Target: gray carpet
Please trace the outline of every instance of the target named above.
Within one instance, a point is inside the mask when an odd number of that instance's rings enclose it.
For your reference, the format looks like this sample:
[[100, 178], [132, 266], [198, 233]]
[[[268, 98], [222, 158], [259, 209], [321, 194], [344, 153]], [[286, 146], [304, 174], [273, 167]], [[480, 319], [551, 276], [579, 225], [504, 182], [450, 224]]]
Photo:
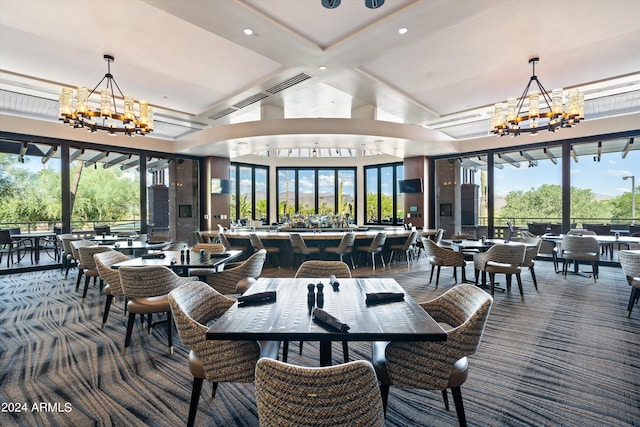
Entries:
[[[495, 301], [479, 351], [470, 359], [470, 375], [462, 390], [469, 426], [640, 426], [640, 307], [628, 318], [624, 317], [630, 290], [619, 268], [602, 267], [598, 284], [587, 278], [570, 275], [566, 281], [554, 273], [550, 264], [542, 261], [537, 268], [539, 291], [535, 291], [528, 273], [524, 274], [525, 302], [521, 302], [515, 286], [511, 293], [496, 293]], [[177, 340], [174, 355], [166, 355], [166, 329], [159, 325], [150, 336], [136, 327], [128, 356], [121, 355], [126, 326], [121, 300], [116, 303], [104, 331], [100, 327], [105, 296], [91, 288], [85, 305], [74, 291], [74, 271], [66, 282], [57, 270], [0, 276], [0, 403], [0, 426], [131, 426], [135, 425], [180, 426], [186, 421], [192, 381], [186, 363], [187, 352]], [[210, 400], [211, 387], [204, 383], [196, 425], [249, 426], [258, 425], [252, 384], [220, 384], [216, 400]], [[391, 389], [387, 419], [388, 426], [457, 426], [455, 410], [445, 411], [440, 392]], [[438, 291], [428, 285], [424, 262], [410, 269], [399, 264], [390, 270], [377, 269], [375, 275], [395, 277], [417, 300], [431, 299], [453, 286], [451, 272], [444, 269]], [[317, 367], [318, 348], [314, 343], [305, 343], [302, 357], [293, 343], [288, 361]], [[368, 344], [350, 343], [351, 359], [370, 357]], [[341, 345], [334, 344], [334, 361], [340, 363], [342, 356]], [[291, 271], [272, 269], [266, 275], [291, 275]], [[372, 271], [357, 269], [359, 275], [373, 275]], [[17, 402], [23, 412], [10, 412]]]

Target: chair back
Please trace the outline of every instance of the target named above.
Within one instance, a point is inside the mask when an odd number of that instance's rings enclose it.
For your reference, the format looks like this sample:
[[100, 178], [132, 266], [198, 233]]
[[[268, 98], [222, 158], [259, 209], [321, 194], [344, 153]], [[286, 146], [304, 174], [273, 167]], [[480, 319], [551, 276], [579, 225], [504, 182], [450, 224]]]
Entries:
[[347, 232], [342, 238], [339, 244], [337, 253], [345, 254], [352, 253], [355, 242], [355, 233], [351, 232]]
[[256, 400], [260, 425], [264, 427], [281, 426], [383, 426], [384, 422], [384, 414], [381, 397], [375, 372], [370, 362], [362, 360], [326, 367], [302, 367], [271, 359], [263, 358], [258, 361], [256, 366], [255, 381]]
[[196, 240], [197, 243], [208, 243], [200, 231], [194, 231], [194, 236]]
[[289, 239], [291, 247], [293, 253], [307, 253], [307, 246], [304, 240], [300, 234], [298, 233], [289, 233]]
[[533, 222], [535, 223], [528, 223], [528, 231], [534, 235], [536, 236], [540, 236], [546, 234], [549, 224], [545, 223], [537, 223]]
[[635, 287], [640, 287], [640, 255], [629, 252], [624, 250], [619, 252], [619, 258], [622, 269], [625, 276], [630, 286], [634, 286], [634, 281], [636, 282]]
[[256, 279], [260, 277], [266, 259], [267, 253], [266, 249], [261, 249], [253, 254], [238, 266], [215, 273], [207, 276], [207, 283], [219, 292], [223, 294], [233, 294], [238, 292], [238, 282], [244, 279], [252, 278]]
[[10, 231], [6, 229], [4, 230], [0, 230], [0, 245], [11, 245], [12, 241]]
[[225, 234], [222, 232], [220, 232], [218, 236], [221, 244], [223, 245], [226, 250], [230, 250], [232, 246], [229, 241]]
[[333, 261], [311, 260], [302, 263], [296, 272], [295, 278], [321, 278], [328, 277], [333, 274], [337, 278], [351, 278], [352, 276], [348, 265], [341, 261]]
[[203, 250], [208, 253], [220, 253], [225, 251], [225, 249], [224, 245], [217, 243], [198, 243], [191, 248], [191, 251], [196, 252]]
[[378, 232], [375, 237], [372, 241], [369, 247], [369, 251], [372, 252], [376, 252], [381, 251], [386, 242], [386, 237], [387, 237], [385, 232]]
[[597, 235], [610, 235], [611, 226], [607, 224], [583, 224], [583, 228], [587, 230], [592, 231]]
[[10, 235], [16, 235], [21, 234], [21, 229], [18, 227], [13, 227], [8, 229]]
[[592, 230], [582, 229], [572, 228], [574, 229], [570, 229], [567, 235], [586, 236], [595, 236], [596, 232]]
[[250, 233], [249, 235], [251, 247], [255, 250], [253, 251], [257, 251], [265, 248], [260, 238], [257, 234], [253, 233]]
[[418, 232], [416, 231], [412, 231], [409, 235], [405, 241], [403, 245], [403, 250], [407, 250], [413, 246], [415, 245], [418, 236]]
[[440, 390], [447, 388], [452, 367], [461, 358], [475, 353], [480, 343], [493, 301], [490, 295], [478, 287], [467, 284], [458, 284], [434, 300], [419, 304], [435, 321], [446, 325], [447, 342], [391, 342], [386, 349], [387, 370], [392, 383], [402, 388], [414, 388]]
[[[179, 251], [187, 248], [187, 246], [188, 246], [186, 242], [173, 242], [175, 243], [171, 243], [166, 246], [162, 247], [163, 252], [164, 251]], [[154, 243], [150, 241], [149, 241], [149, 243]]]
[[94, 261], [100, 277], [105, 283], [109, 285], [112, 295], [119, 295], [123, 294], [120, 279], [119, 272], [117, 269], [111, 268], [112, 265], [129, 260], [128, 256], [114, 250], [94, 254]]
[[599, 245], [595, 237], [588, 235], [567, 235], [562, 239], [561, 246], [562, 255], [571, 253], [572, 254], [578, 253], [591, 255], [595, 257], [599, 258]]
[[175, 288], [187, 281], [197, 280], [197, 277], [182, 278], [166, 267], [162, 266], [147, 266], [143, 267], [119, 267], [119, 271], [123, 294], [129, 298], [145, 298], [166, 295]]
[[513, 243], [511, 244], [495, 244], [488, 249], [486, 253], [489, 261], [504, 264], [508, 264], [514, 266], [521, 266], [524, 260], [526, 251], [526, 246], [523, 244]]
[[176, 327], [182, 343], [193, 352], [197, 358], [201, 360], [205, 378], [214, 382], [250, 382], [254, 380], [256, 363], [260, 355], [260, 347], [256, 341], [214, 341], [206, 339], [207, 324], [223, 315], [236, 301], [224, 296], [203, 282], [195, 281], [186, 284], [170, 292], [168, 297]]
[[94, 225], [94, 231], [97, 237], [98, 236], [103, 234], [109, 234], [111, 233], [110, 226], [108, 225]]
[[[81, 247], [92, 246], [96, 245], [94, 243], [88, 240], [82, 239], [78, 239], [70, 242], [71, 249], [73, 258], [82, 264], [78, 249]], [[83, 266], [78, 266], [81, 267]]]
[[432, 236], [432, 240], [436, 243], [438, 243], [440, 242], [442, 238], [444, 233], [444, 229], [441, 228], [437, 230], [435, 235]]
[[97, 270], [94, 258], [94, 254], [97, 254], [103, 252], [113, 251], [114, 250], [106, 246], [94, 245], [84, 246], [78, 248], [79, 257], [80, 263], [83, 268], [87, 270]]

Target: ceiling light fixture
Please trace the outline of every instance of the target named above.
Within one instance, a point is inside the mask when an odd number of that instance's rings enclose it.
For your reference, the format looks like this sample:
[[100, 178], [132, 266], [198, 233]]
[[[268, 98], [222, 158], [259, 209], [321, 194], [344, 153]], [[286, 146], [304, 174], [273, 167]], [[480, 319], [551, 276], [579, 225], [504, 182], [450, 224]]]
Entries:
[[[117, 133], [124, 133], [131, 137], [137, 134], [144, 135], [153, 131], [153, 110], [146, 101], [138, 101], [138, 115], [135, 114], [136, 104], [132, 96], [123, 94], [110, 71], [110, 64], [115, 61], [112, 55], [103, 55], [108, 67], [107, 72], [100, 82], [89, 92], [87, 87], [81, 86], [77, 88], [75, 100], [73, 94], [73, 89], [63, 87], [60, 96], [60, 120], [75, 128], [85, 128], [92, 133], [98, 130], [108, 131], [111, 136]], [[106, 78], [106, 87], [100, 90], [100, 111], [93, 111], [89, 106], [89, 100], [96, 90]], [[124, 102], [123, 112], [119, 113], [117, 109], [114, 88], [118, 91]]]
[[[584, 94], [576, 89], [572, 89], [567, 92], [567, 102], [564, 102], [563, 89], [554, 89], [550, 95], [544, 88], [535, 74], [535, 64], [539, 62], [539, 58], [533, 58], [528, 61], [532, 65], [533, 73], [520, 99], [509, 98], [506, 104], [502, 103], [495, 104], [491, 124], [491, 132], [499, 136], [510, 135], [516, 137], [522, 132], [536, 134], [538, 130], [548, 130], [554, 132], [564, 127], [569, 128], [580, 122], [584, 117]], [[548, 111], [541, 113], [540, 108], [540, 94]], [[528, 100], [528, 110], [527, 114], [522, 114], [525, 100]], [[534, 80], [539, 90], [533, 90], [529, 93], [530, 86]], [[521, 128], [522, 123], [529, 121], [529, 127]]]
[[[334, 9], [341, 5], [341, 0], [321, 0], [322, 6], [329, 9]], [[384, 3], [385, 0], [365, 0], [364, 2], [366, 7], [371, 9], [375, 9], [381, 7]]]

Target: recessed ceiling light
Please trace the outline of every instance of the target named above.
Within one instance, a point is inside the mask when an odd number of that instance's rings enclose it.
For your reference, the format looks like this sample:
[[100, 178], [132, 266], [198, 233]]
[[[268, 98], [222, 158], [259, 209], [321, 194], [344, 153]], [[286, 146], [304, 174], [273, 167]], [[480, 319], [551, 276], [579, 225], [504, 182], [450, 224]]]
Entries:
[[400, 28], [398, 31], [399, 34], [402, 35], [406, 34], [408, 31], [408, 29], [403, 27], [404, 28]]
[[244, 34], [248, 36], [253, 35], [253, 30], [249, 28], [245, 28], [243, 31]]
[[323, 71], [327, 69], [327, 67], [322, 65], [323, 66], [319, 66], [319, 70]]

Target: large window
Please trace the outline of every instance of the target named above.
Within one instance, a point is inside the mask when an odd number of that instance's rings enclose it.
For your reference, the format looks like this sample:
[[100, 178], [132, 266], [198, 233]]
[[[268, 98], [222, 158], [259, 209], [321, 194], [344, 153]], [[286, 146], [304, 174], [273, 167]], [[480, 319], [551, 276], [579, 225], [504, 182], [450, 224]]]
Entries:
[[280, 222], [285, 222], [297, 215], [305, 216], [314, 215], [338, 215], [345, 218], [353, 218], [355, 214], [355, 168], [278, 168], [277, 172], [278, 204], [278, 216]]
[[231, 191], [230, 216], [231, 221], [239, 221], [243, 222], [259, 220], [265, 223], [269, 223], [268, 212], [268, 168], [264, 166], [260, 166], [243, 164], [232, 164], [230, 168], [230, 187]]
[[399, 193], [397, 182], [403, 178], [404, 174], [404, 168], [402, 163], [390, 164], [365, 167], [365, 182], [366, 204], [365, 208], [366, 216], [365, 222], [371, 224], [377, 224], [400, 225], [404, 223], [404, 219], [403, 196]]

